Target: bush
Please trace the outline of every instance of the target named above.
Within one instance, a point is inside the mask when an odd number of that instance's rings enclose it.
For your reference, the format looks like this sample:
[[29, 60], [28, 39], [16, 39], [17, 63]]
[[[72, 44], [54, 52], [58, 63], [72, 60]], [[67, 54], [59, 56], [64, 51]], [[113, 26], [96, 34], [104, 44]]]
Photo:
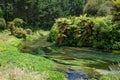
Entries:
[[[94, 37], [93, 46], [96, 47], [106, 49], [113, 49], [113, 44], [114, 45], [116, 44], [116, 40], [118, 42], [120, 38], [119, 35], [120, 33], [117, 31], [120, 30], [119, 25], [118, 27], [118, 23], [117, 23], [113, 21], [112, 22], [112, 17], [108, 16], [109, 17], [100, 17], [95, 19], [94, 22], [95, 23], [94, 28]], [[115, 49], [118, 47], [115, 48], [114, 46], [114, 50]]]
[[13, 21], [9, 22], [8, 26], [10, 30], [11, 34], [12, 35], [16, 36], [18, 38], [22, 38], [26, 39], [27, 34], [32, 34], [32, 31], [30, 29], [24, 30], [22, 27], [25, 22], [21, 19], [19, 18], [15, 18]]
[[79, 17], [62, 18], [56, 20], [56, 22], [52, 28], [49, 35], [48, 40], [53, 42], [57, 44], [57, 45], [70, 46], [86, 46], [98, 48], [110, 50], [111, 49], [120, 49], [119, 40], [120, 42], [120, 29], [119, 24], [120, 26], [119, 22], [115, 22], [113, 21], [111, 16], [104, 17], [100, 17], [94, 18], [86, 17], [86, 15]]
[[2, 30], [6, 29], [6, 22], [4, 18], [0, 18], [0, 30]]
[[26, 39], [26, 35], [27, 37], [26, 32], [23, 28], [19, 28], [17, 27], [16, 26], [15, 31], [14, 37], [15, 36], [18, 38], [22, 38]]
[[94, 36], [93, 47], [102, 48], [111, 48], [113, 43], [113, 38], [112, 40], [113, 36], [111, 33], [113, 33], [114, 30], [112, 29], [114, 28], [113, 23], [111, 18], [103, 17], [98, 17], [100, 18], [96, 18], [94, 21], [95, 25], [94, 26]]
[[59, 34], [58, 28], [56, 24], [54, 24], [50, 31], [49, 38], [48, 36], [48, 41], [52, 41], [52, 42], [56, 43], [57, 39], [58, 32]]
[[49, 40], [54, 42], [59, 45], [63, 45], [74, 46], [90, 46], [91, 44], [92, 43], [88, 41], [91, 41], [88, 39], [92, 39], [92, 32], [93, 22], [88, 18], [85, 17], [87, 16], [83, 16], [79, 17], [71, 17], [67, 19], [65, 18], [61, 18], [57, 20], [56, 21], [55, 25], [53, 27], [50, 32], [48, 39]]
[[19, 27], [23, 27], [24, 23], [25, 24], [24, 20], [19, 18], [15, 18], [13, 21], [15, 26]]

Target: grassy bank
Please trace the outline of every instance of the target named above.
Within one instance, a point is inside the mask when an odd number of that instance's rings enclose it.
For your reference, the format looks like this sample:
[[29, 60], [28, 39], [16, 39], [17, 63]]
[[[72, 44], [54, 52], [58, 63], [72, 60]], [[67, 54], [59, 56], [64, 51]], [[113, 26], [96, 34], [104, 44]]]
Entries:
[[[19, 52], [18, 48], [24, 40], [20, 39], [18, 39], [5, 33], [0, 33], [0, 45], [1, 43], [0, 48], [0, 73], [6, 73], [3, 75], [0, 74], [0, 78], [6, 79], [7, 80], [11, 79], [18, 80], [37, 80], [36, 76], [38, 76], [39, 80], [48, 80], [46, 79], [53, 80], [61, 80], [61, 79], [63, 80], [64, 76], [64, 75], [56, 71], [54, 65], [52, 61], [48, 60], [43, 57], [29, 54], [27, 54]], [[24, 74], [28, 75], [30, 75], [23, 78], [20, 77], [22, 70]], [[15, 75], [11, 76], [11, 72], [9, 71], [13, 71], [13, 73], [18, 72], [16, 75], [15, 77]], [[29, 77], [31, 74], [29, 73], [34, 73], [34, 72], [38, 74], [34, 74], [31, 78]], [[26, 73], [23, 71], [27, 70], [27, 72]], [[16, 79], [16, 77], [17, 76], [20, 78]], [[24, 76], [26, 75], [22, 75]], [[8, 76], [5, 76], [6, 75]]]

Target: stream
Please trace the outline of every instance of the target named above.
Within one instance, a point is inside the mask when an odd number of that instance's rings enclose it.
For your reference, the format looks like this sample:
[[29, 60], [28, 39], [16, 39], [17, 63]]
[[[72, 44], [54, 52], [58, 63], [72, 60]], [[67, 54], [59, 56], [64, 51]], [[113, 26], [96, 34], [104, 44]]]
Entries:
[[[120, 56], [116, 55], [112, 53], [102, 52], [102, 51], [89, 48], [83, 48], [67, 47], [47, 47], [46, 51], [44, 48], [44, 52], [47, 54], [45, 56], [46, 58], [51, 60], [55, 62], [55, 65], [58, 71], [62, 72], [66, 74], [67, 74], [67, 76], [68, 80], [74, 80], [79, 79], [86, 80], [90, 79], [99, 80], [100, 76], [108, 74], [115, 74], [119, 73], [120, 70], [119, 69], [117, 65], [116, 65], [119, 60], [120, 60]], [[48, 50], [51, 52], [46, 52]]]
[[[99, 79], [102, 75], [111, 74], [116, 74], [120, 72], [119, 65], [118, 67], [120, 60], [120, 55], [115, 54], [102, 51], [103, 50], [99, 50], [87, 47], [81, 47], [83, 48], [75, 47], [58, 47], [46, 41], [46, 38], [41, 38], [35, 41], [34, 40], [33, 46], [37, 46], [36, 45], [39, 47], [38, 51], [39, 55], [43, 55], [44, 53], [44, 57], [53, 61], [54, 61], [55, 66], [57, 71], [61, 72], [65, 74], [67, 78], [67, 80], [99, 80]], [[25, 49], [27, 49], [26, 47]]]

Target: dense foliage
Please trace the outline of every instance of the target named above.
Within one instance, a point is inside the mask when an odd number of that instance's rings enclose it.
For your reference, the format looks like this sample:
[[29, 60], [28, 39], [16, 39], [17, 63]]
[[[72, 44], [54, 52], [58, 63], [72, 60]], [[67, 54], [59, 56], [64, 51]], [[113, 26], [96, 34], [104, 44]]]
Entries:
[[[86, 13], [90, 15], [99, 15], [101, 16], [106, 15], [111, 13], [111, 0], [93, 0], [95, 1], [87, 0], [43, 0], [21, 0], [2, 0], [1, 3], [0, 15], [4, 16], [4, 18], [8, 21], [10, 21], [17, 17], [22, 19], [26, 22], [31, 26], [38, 27], [36, 28], [40, 27], [50, 29], [50, 28], [53, 24], [54, 23], [56, 18], [72, 16], [78, 16], [83, 13]], [[1, 13], [1, 11], [2, 11], [4, 12]]]
[[25, 29], [25, 25], [24, 27], [25, 22], [22, 20], [24, 19], [16, 18], [14, 20], [8, 23], [8, 27], [11, 33], [11, 35], [13, 35], [17, 37], [18, 38], [22, 38], [26, 39], [27, 35], [31, 35], [32, 34], [32, 30], [28, 28], [29, 29]]
[[49, 40], [59, 45], [76, 46], [88, 46], [97, 48], [110, 49], [120, 49], [120, 29], [119, 25], [120, 26], [119, 22], [114, 22], [110, 16], [104, 17], [96, 17], [98, 18], [90, 17], [92, 18], [88, 17], [87, 18], [84, 14], [84, 16], [78, 17], [62, 18], [56, 20], [56, 22], [52, 28], [49, 35], [48, 40]]
[[[73, 53], [77, 51], [71, 52], [72, 48], [68, 48], [73, 55], [69, 56], [59, 49], [58, 52], [56, 46], [54, 46], [50, 43], [46, 41], [46, 34], [47, 36], [49, 32], [48, 41], [50, 41], [54, 43], [59, 46], [63, 46], [86, 47], [90, 47], [107, 50], [107, 51], [112, 50], [113, 53], [120, 53], [120, 0], [0, 0], [0, 70], [3, 69], [1, 74], [0, 72], [0, 80], [1, 79], [5, 79], [1, 78], [2, 75], [4, 72], [7, 73], [7, 69], [11, 66], [12, 63], [13, 67], [14, 68], [18, 67], [19, 68], [27, 68], [27, 70], [35, 72], [37, 71], [40, 74], [45, 73], [45, 80], [64, 80], [62, 79], [66, 77], [61, 73], [57, 72], [53, 64], [53, 62], [47, 59], [45, 59], [50, 57], [43, 58], [42, 54], [54, 53], [65, 55], [63, 59], [68, 61], [73, 59], [74, 58], [81, 64], [82, 64], [74, 55], [81, 57], [86, 56], [88, 57], [84, 59], [92, 59], [91, 56], [95, 59], [95, 63], [97, 61], [102, 62], [102, 60], [107, 64], [102, 66], [105, 66], [103, 67], [110, 66], [106, 62], [110, 63], [112, 60], [115, 64], [119, 57], [115, 57], [111, 55], [109, 56], [103, 55], [105, 56], [101, 56], [99, 55], [103, 52], [97, 53], [99, 57], [94, 58], [96, 57], [96, 52], [90, 51], [90, 55], [83, 51], [81, 55], [77, 55]], [[101, 78], [101, 80], [106, 80], [110, 78], [113, 79], [111, 80], [116, 79], [118, 75], [106, 75]], [[52, 27], [49, 34], [50, 31], [45, 31], [41, 32], [40, 30], [41, 28], [49, 30]], [[65, 64], [60, 61], [60, 62], [51, 58], [51, 59], [52, 60], [60, 64]], [[11, 77], [10, 79], [14, 78], [14, 75], [9, 74], [6, 76]], [[37, 56], [35, 55], [25, 54], [21, 52], [27, 53], [37, 54]], [[30, 76], [28, 75], [29, 72], [24, 74], [23, 76], [27, 78], [26, 75]], [[109, 57], [110, 61], [106, 58], [107, 59], [102, 59], [106, 57]], [[101, 60], [98, 60], [95, 58], [100, 58]], [[73, 62], [71, 60], [70, 67]], [[98, 67], [99, 64], [94, 64]], [[52, 47], [56, 47], [53, 50]], [[4, 78], [8, 80], [10, 78]], [[29, 76], [32, 78], [31, 79], [35, 77]], [[71, 72], [72, 68], [72, 66], [70, 70]], [[79, 51], [78, 49], [77, 52]], [[93, 65], [92, 68], [94, 67]]]
[[87, 0], [43, 0], [45, 1], [41, 0], [2, 0], [1, 3], [3, 6], [0, 7], [3, 9], [3, 10], [5, 14], [4, 15], [4, 16], [7, 21], [12, 20], [17, 17], [20, 18], [21, 18], [26, 21], [29, 25], [36, 26], [47, 27], [47, 28], [51, 26], [52, 26], [52, 23], [53, 25], [55, 19], [61, 17], [66, 17], [71, 15], [75, 15], [77, 16], [81, 14], [82, 14], [83, 10], [83, 7]]

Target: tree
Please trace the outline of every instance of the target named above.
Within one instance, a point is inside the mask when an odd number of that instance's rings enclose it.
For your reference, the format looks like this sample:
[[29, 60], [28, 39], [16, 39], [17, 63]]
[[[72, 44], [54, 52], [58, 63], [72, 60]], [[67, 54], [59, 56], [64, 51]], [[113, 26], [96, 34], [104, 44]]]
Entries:
[[109, 0], [88, 0], [85, 6], [84, 7], [83, 12], [88, 14], [91, 15], [98, 15], [102, 16], [112, 13], [109, 11], [111, 11], [110, 7], [111, 9], [110, 5], [111, 7], [111, 1]]
[[87, 0], [2, 0], [5, 5], [5, 10], [4, 8], [5, 14], [5, 16], [4, 16], [7, 21], [12, 20], [17, 17], [22, 19], [30, 25], [33, 26], [38, 27], [42, 26], [44, 28], [50, 28], [53, 24], [55, 20], [56, 19], [60, 17], [67, 17], [71, 15], [74, 16], [78, 16], [83, 13], [83, 7], [86, 1]]

